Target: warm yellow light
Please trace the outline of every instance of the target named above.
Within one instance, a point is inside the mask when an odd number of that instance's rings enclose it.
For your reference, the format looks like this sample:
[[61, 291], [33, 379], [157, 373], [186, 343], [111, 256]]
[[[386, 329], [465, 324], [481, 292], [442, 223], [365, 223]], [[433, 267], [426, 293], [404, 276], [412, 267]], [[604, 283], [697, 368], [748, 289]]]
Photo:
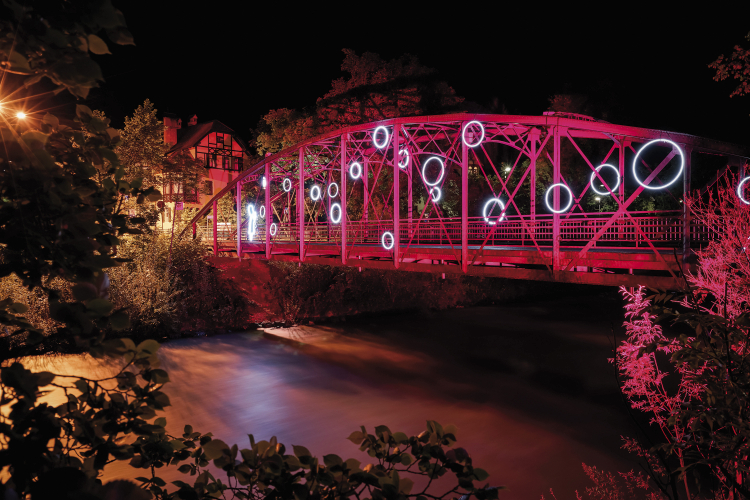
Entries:
[[16, 113], [16, 117], [19, 119], [24, 119], [26, 118], [26, 114], [24, 112], [20, 111]]

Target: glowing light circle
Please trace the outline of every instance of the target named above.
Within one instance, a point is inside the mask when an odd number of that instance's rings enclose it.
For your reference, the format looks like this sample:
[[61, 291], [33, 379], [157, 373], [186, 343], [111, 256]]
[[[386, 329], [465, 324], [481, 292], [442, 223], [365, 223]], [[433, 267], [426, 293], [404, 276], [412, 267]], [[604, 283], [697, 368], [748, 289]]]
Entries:
[[290, 179], [286, 178], [285, 178], [282, 183], [282, 187], [285, 192], [290, 192], [292, 188], [292, 183]]
[[310, 189], [310, 196], [311, 200], [316, 201], [320, 200], [322, 196], [322, 194], [319, 186], [315, 185]]
[[750, 176], [743, 178], [738, 185], [737, 190], [737, 195], [740, 200], [745, 204], [750, 205], [750, 201], [746, 200], [742, 195], [742, 188], [743, 184], [749, 180], [750, 180]]
[[399, 160], [398, 164], [399, 168], [403, 169], [405, 168], [409, 165], [410, 159], [410, 154], [408, 150], [409, 149], [404, 148], [399, 151], [399, 158], [403, 157], [403, 160]]
[[247, 228], [248, 241], [253, 241], [256, 233], [257, 233], [257, 214], [254, 205], [248, 203], [247, 207], [248, 229]]
[[274, 237], [277, 233], [278, 228], [276, 223], [272, 223], [269, 228], [269, 230], [270, 236]]
[[[485, 203], [482, 213], [485, 221], [487, 223], [490, 225], [494, 225], [498, 222], [502, 222], [506, 217], [505, 210], [505, 206], [503, 202], [498, 198], [492, 198]], [[490, 221], [490, 215], [492, 211], [492, 204], [496, 204], [500, 205], [502, 211], [499, 220], [495, 221]]]
[[[330, 213], [329, 211], [331, 221], [332, 223], [337, 224], [341, 222], [342, 214], [342, 209], [340, 204], [338, 203], [333, 203], [330, 208]], [[338, 218], [334, 218], [334, 209], [338, 210]]]
[[[646, 189], [655, 190], [666, 188], [677, 180], [681, 175], [684, 169], [685, 159], [683, 152], [677, 144], [667, 139], [655, 139], [645, 144], [637, 153], [633, 161], [633, 175], [638, 184]], [[669, 144], [676, 148], [679, 153], [681, 160], [680, 168], [676, 176], [669, 182], [661, 186], [655, 187], [651, 187], [644, 184], [638, 179], [636, 172], [637, 161], [640, 155], [647, 147], [657, 142], [664, 142]]]
[[439, 201], [442, 195], [442, 192], [440, 188], [436, 186], [435, 186], [431, 188], [429, 193], [431, 197], [432, 202], [436, 202]]
[[[617, 189], [621, 181], [620, 176], [618, 169], [614, 166], [610, 164], [603, 164], [595, 168], [595, 172], [592, 172], [590, 180], [591, 188], [596, 194], [603, 195], [608, 195], [613, 194], [613, 191]], [[599, 192], [594, 186], [594, 182], [595, 176], [598, 171], [604, 167], [612, 168], [615, 172], [617, 176], [617, 180], [616, 184], [611, 191]]]
[[[373, 144], [376, 148], [381, 149], [385, 148], [387, 146], [389, 139], [389, 134], [387, 128], [384, 126], [378, 126], [375, 130], [372, 136], [373, 140]], [[378, 132], [382, 130], [385, 137], [382, 143], [378, 143], [377, 138]]]
[[266, 209], [264, 205], [261, 205], [260, 209], [259, 210], [259, 216], [260, 218], [264, 218], [265, 217]]
[[[361, 177], [362, 173], [362, 167], [360, 163], [356, 162], [355, 162], [350, 165], [349, 172], [352, 179], [358, 179]], [[354, 172], [354, 171], [356, 167], [357, 171], [356, 169], [356, 176]]]
[[[468, 147], [473, 148], [479, 146], [483, 141], [485, 137], [485, 131], [483, 125], [478, 121], [474, 120], [466, 124], [463, 129], [462, 134], [462, 138], [463, 144]], [[478, 141], [471, 143], [468, 142], [466, 136], [467, 129], [473, 125], [478, 126], [481, 132], [481, 135]]]
[[[381, 243], [384, 249], [389, 250], [393, 249], [393, 248], [395, 244], [395, 239], [392, 233], [388, 231], [384, 232], [381, 238]], [[386, 237], [389, 237], [391, 241], [390, 245], [386, 245]]]
[[[550, 186], [547, 191], [545, 195], [545, 203], [548, 209], [554, 213], [564, 213], [569, 209], [573, 202], [573, 195], [571, 191], [565, 184], [561, 183], [557, 183]], [[566, 207], [560, 210], [555, 210], [550, 206], [549, 201], [549, 195], [555, 187], [559, 187], [557, 186], [564, 188], [568, 191], [569, 195], [569, 202]]]
[[[339, 192], [339, 187], [337, 183], [333, 182], [334, 183], [329, 184], [327, 191], [328, 195], [330, 198], [334, 198], [338, 196]], [[331, 194], [331, 188], [334, 187], [335, 185], [335, 194]]]
[[[438, 185], [442, 179], [444, 175], [445, 171], [445, 167], [443, 162], [438, 156], [433, 156], [428, 159], [422, 166], [422, 176], [425, 184], [431, 187]], [[440, 164], [441, 172], [437, 180], [433, 183], [428, 182], [426, 178], [426, 170], [425, 172], [426, 167], [431, 160], [436, 160]]]

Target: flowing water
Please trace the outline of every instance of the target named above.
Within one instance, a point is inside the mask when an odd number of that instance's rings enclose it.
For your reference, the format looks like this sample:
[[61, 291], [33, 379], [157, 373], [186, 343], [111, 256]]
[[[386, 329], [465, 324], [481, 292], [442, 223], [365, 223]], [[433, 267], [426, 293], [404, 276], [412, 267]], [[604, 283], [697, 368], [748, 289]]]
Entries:
[[[490, 484], [507, 486], [500, 499], [538, 499], [552, 488], [559, 500], [574, 498], [574, 492], [591, 485], [582, 471], [581, 462], [615, 472], [638, 468], [619, 448], [621, 434], [632, 434], [617, 391], [612, 365], [606, 359], [612, 356], [612, 324], [617, 332], [622, 321], [621, 303], [613, 292], [602, 295], [553, 298], [520, 304], [403, 314], [318, 326], [299, 327], [180, 340], [163, 344], [159, 357], [172, 380], [165, 390], [173, 403], [166, 413], [170, 433], [180, 435], [185, 424], [241, 447], [248, 447], [248, 432], [258, 440], [277, 436], [280, 442], [305, 446], [318, 457], [331, 453], [368, 461], [346, 437], [363, 424], [372, 432], [376, 425], [387, 424], [393, 432], [420, 433], [427, 419], [458, 426], [458, 445], [468, 449], [476, 465], [490, 472]], [[50, 371], [102, 375], [112, 370], [78, 355], [41, 360]], [[140, 475], [123, 462], [107, 466], [104, 479], [131, 478]], [[169, 480], [178, 479], [178, 474], [162, 476]]]

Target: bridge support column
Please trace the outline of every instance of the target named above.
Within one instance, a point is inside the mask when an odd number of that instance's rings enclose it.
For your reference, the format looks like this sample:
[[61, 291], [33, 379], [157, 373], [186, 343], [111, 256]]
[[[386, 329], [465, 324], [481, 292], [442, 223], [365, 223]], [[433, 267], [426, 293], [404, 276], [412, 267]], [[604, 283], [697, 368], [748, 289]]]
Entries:
[[538, 129], [534, 128], [530, 132], [531, 151], [530, 166], [530, 200], [531, 228], [533, 232], [531, 236], [535, 239], [536, 235], [536, 165], [538, 153], [537, 150], [540, 134]]
[[299, 180], [297, 192], [297, 220], [299, 244], [299, 261], [304, 263], [304, 237], [305, 215], [304, 184], [304, 145], [299, 151], [298, 165], [299, 171]]
[[235, 189], [236, 223], [236, 251], [237, 257], [241, 262], [242, 256], [241, 249], [242, 245], [241, 234], [241, 228], [242, 208], [241, 204], [242, 200], [242, 182], [237, 182]]
[[[560, 245], [561, 241], [560, 220], [560, 214], [556, 212], [560, 210], [560, 186], [554, 188], [553, 195], [553, 207], [555, 212], [553, 215], [553, 247], [552, 251], [553, 263], [553, 279], [557, 280], [558, 275], [562, 268], [561, 263]], [[555, 125], [553, 132], [553, 184], [558, 184], [561, 180], [561, 135], [562, 131], [560, 125]]]
[[409, 154], [407, 177], [408, 187], [407, 191], [408, 193], [408, 219], [409, 229], [408, 233], [410, 241], [414, 234], [413, 225], [413, 160]]
[[682, 268], [684, 273], [687, 273], [692, 262], [691, 255], [691, 215], [688, 207], [686, 201], [690, 194], [691, 186], [691, 163], [692, 149], [685, 147], [685, 166], [683, 174], [683, 227], [682, 250]]
[[362, 163], [363, 171], [362, 176], [363, 180], [364, 192], [364, 204], [363, 219], [366, 223], [368, 221], [369, 209], [369, 189], [368, 172], [369, 162], [365, 159]]
[[400, 169], [398, 165], [399, 137], [399, 125], [394, 125], [392, 137], [393, 145], [393, 233], [394, 239], [393, 254], [394, 268], [399, 269], [400, 249], [400, 213], [399, 208], [400, 203], [399, 196], [400, 191], [399, 186]]
[[213, 230], [213, 249], [214, 257], [218, 257], [218, 236], [217, 232], [218, 228], [218, 200], [214, 198], [212, 205], [212, 210], [213, 218], [212, 222]]
[[347, 261], [347, 200], [346, 196], [347, 192], [347, 177], [346, 173], [347, 157], [347, 144], [348, 134], [342, 134], [341, 138], [340, 151], [341, 162], [340, 169], [340, 204], [341, 208], [340, 213], [341, 243], [341, 260], [343, 265], [345, 265]]
[[270, 227], [273, 215], [271, 204], [271, 165], [268, 161], [265, 166], [265, 179], [266, 183], [265, 192], [265, 216], [264, 220], [265, 224], [265, 249], [266, 259], [270, 261], [271, 255], [271, 242]]
[[[465, 274], [468, 270], [468, 157], [469, 149], [465, 142], [462, 140], [461, 173], [461, 261], [461, 269]], [[462, 132], [467, 123], [463, 123], [461, 128]]]

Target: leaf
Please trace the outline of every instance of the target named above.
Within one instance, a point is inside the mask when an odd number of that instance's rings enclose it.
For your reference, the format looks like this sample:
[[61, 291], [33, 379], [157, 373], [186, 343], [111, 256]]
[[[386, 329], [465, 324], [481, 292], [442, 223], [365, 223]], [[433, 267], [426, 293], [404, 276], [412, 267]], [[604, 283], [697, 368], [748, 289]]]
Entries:
[[158, 384], [162, 384], [166, 383], [170, 381], [168, 374], [165, 370], [159, 369], [150, 370], [150, 379], [153, 383]]
[[98, 290], [93, 284], [89, 283], [78, 283], [72, 287], [72, 292], [76, 300], [83, 302], [95, 299], [98, 297]]
[[203, 450], [208, 460], [214, 460], [219, 458], [223, 455], [225, 450], [228, 455], [230, 452], [230, 447], [224, 442], [218, 439], [214, 439], [203, 445]]
[[343, 460], [337, 455], [333, 454], [331, 454], [323, 456], [324, 463], [326, 467], [330, 467], [343, 464]]
[[354, 443], [356, 445], [357, 445], [361, 444], [365, 437], [365, 433], [358, 431], [353, 431], [347, 439]]
[[99, 37], [93, 34], [89, 34], [87, 38], [88, 38], [88, 47], [91, 52], [98, 55], [110, 54], [107, 44]]
[[474, 468], [473, 470], [473, 474], [477, 481], [485, 481], [489, 476], [489, 474], [484, 470], [480, 468]]
[[138, 353], [145, 352], [149, 354], [155, 354], [160, 346], [158, 342], [152, 339], [147, 339], [137, 345], [136, 350]]
[[[187, 447], [185, 445], [181, 440], [177, 439], [174, 439], [169, 442], [172, 447], [175, 451], [178, 451], [183, 449]], [[182, 472], [184, 471], [179, 471]]]
[[166, 427], [167, 422], [166, 419], [167, 418], [161, 417], [159, 418], [158, 418], [154, 421], [154, 425], [155, 425], [159, 426], [163, 428]]
[[411, 479], [407, 478], [401, 478], [398, 483], [398, 486], [399, 492], [403, 493], [404, 495], [408, 495], [413, 487], [414, 483]]
[[55, 376], [53, 373], [48, 372], [40, 372], [35, 374], [37, 378], [36, 382], [39, 387], [45, 386], [49, 384], [54, 380]]
[[108, 299], [98, 298], [88, 301], [85, 306], [91, 311], [100, 316], [106, 316], [113, 310], [113, 305]]
[[15, 302], [17, 303], [12, 303], [9, 308], [13, 313], [18, 314], [22, 314], [26, 313], [29, 309], [25, 304], [19, 303]]
[[121, 331], [126, 329], [130, 327], [130, 317], [123, 311], [117, 311], [110, 316], [109, 319], [110, 324], [113, 330], [117, 331]]
[[297, 446], [293, 445], [293, 450], [295, 455], [299, 458], [307, 457], [311, 457], [312, 456], [308, 449], [302, 446]]

